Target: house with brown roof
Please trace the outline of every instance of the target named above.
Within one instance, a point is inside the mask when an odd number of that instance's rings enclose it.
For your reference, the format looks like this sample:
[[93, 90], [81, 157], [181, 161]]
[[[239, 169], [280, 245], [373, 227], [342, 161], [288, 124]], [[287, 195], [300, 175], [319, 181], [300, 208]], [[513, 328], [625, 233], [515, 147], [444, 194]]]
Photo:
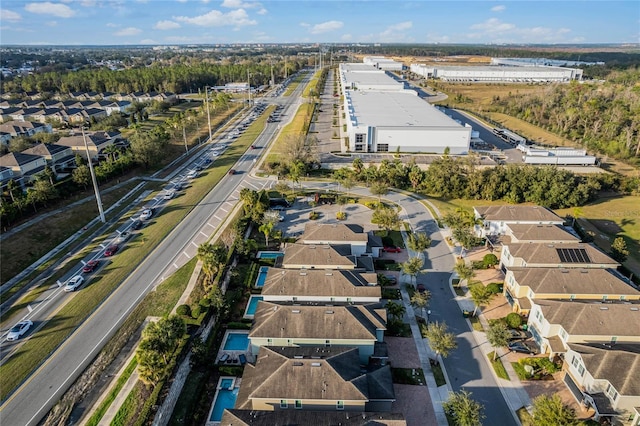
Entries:
[[0, 157], [0, 166], [12, 169], [14, 179], [21, 178], [25, 184], [30, 182], [36, 175], [44, 170], [46, 165], [46, 161], [45, 158], [39, 155], [35, 155], [15, 152], [13, 153], [9, 153]]
[[241, 387], [235, 405], [237, 409], [274, 411], [278, 410], [347, 411], [361, 412], [372, 411], [391, 411], [391, 406], [395, 398], [390, 367], [387, 365], [362, 371], [358, 348], [348, 347], [285, 347], [271, 346], [260, 348], [255, 364], [247, 364], [244, 370]]
[[335, 306], [305, 305], [283, 305], [264, 301], [260, 301], [257, 306], [253, 322], [253, 326], [249, 334], [251, 351], [253, 355], [257, 355], [261, 346], [294, 346], [355, 347], [359, 349], [361, 363], [366, 364], [374, 353], [375, 345], [384, 341], [384, 332], [386, 328], [387, 316], [386, 309], [378, 304]]
[[580, 243], [580, 238], [568, 232], [561, 225], [522, 224], [509, 224], [505, 226], [504, 241], [513, 244], [536, 243], [565, 244], [576, 243]]
[[281, 267], [287, 269], [329, 269], [333, 270], [338, 269], [355, 269], [357, 264], [355, 256], [339, 252], [337, 248], [328, 244], [318, 245], [309, 244], [287, 243], [284, 248], [284, 255], [282, 259]]
[[640, 291], [634, 288], [629, 281], [614, 270], [608, 269], [552, 268], [511, 268], [506, 272], [503, 294], [515, 312], [528, 316], [531, 305], [531, 301], [535, 299], [546, 299], [576, 301], [584, 300], [593, 301], [601, 300], [640, 301]]
[[542, 243], [521, 243], [519, 244], [506, 244], [502, 246], [500, 257], [500, 268], [506, 273], [507, 269], [514, 267], [539, 268], [617, 268], [620, 264], [591, 244], [583, 243], [560, 244]]
[[406, 421], [401, 413], [336, 411], [336, 412], [323, 411], [289, 410], [261, 411], [251, 410], [228, 409], [224, 411], [220, 424], [226, 426], [272, 426], [276, 425], [299, 426], [305, 426], [309, 425], [320, 426], [407, 426]]
[[270, 302], [335, 302], [358, 303], [376, 303], [380, 301], [381, 295], [381, 289], [377, 284], [377, 273], [362, 273], [351, 270], [301, 270], [269, 268], [261, 294], [264, 300]]
[[563, 369], [566, 373], [564, 379], [568, 388], [576, 398], [580, 402], [594, 408], [596, 412], [594, 420], [608, 419], [612, 424], [635, 425], [640, 424], [640, 362], [640, 344], [626, 344], [570, 343], [565, 358]]
[[605, 303], [576, 301], [570, 302], [565, 301], [533, 299], [528, 322], [528, 329], [543, 353], [557, 354], [566, 352], [568, 343], [629, 343], [640, 344], [640, 303]]
[[332, 224], [307, 223], [303, 234], [300, 239], [302, 244], [313, 245], [346, 245], [350, 247], [350, 254], [356, 256], [370, 255], [377, 258], [382, 247], [382, 241], [377, 237], [373, 239], [371, 233], [365, 233], [361, 225], [340, 223]]
[[75, 165], [75, 155], [70, 147], [57, 144], [44, 144], [40, 143], [22, 152], [28, 154], [37, 155], [43, 157], [55, 173], [60, 173], [66, 169], [73, 168]]
[[13, 137], [24, 136], [30, 137], [38, 133], [52, 133], [52, 128], [50, 124], [43, 124], [38, 122], [22, 121], [10, 121], [5, 123], [0, 124], [0, 132], [4, 132], [9, 134]]
[[476, 225], [476, 232], [480, 236], [505, 234], [507, 225], [515, 224], [536, 225], [562, 225], [564, 220], [548, 209], [540, 206], [514, 205], [503, 205], [501, 206], [482, 206], [474, 207], [474, 212], [475, 218], [482, 221], [482, 225]]
[[[86, 141], [89, 151], [90, 156], [94, 162], [98, 160], [105, 148], [114, 144], [115, 140], [113, 138], [107, 137], [105, 132], [95, 132], [93, 133], [85, 133]], [[87, 153], [83, 136], [82, 134], [75, 134], [75, 135], [63, 137], [58, 140], [57, 144], [71, 148], [74, 154], [78, 154], [87, 160]]]

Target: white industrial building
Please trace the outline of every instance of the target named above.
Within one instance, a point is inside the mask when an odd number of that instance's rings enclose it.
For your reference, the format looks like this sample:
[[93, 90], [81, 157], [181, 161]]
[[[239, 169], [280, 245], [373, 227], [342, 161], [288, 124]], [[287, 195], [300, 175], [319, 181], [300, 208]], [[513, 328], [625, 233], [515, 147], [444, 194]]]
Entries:
[[[346, 119], [348, 142], [348, 150], [356, 152], [418, 152], [443, 154], [448, 147], [450, 154], [468, 154], [472, 128], [461, 125], [428, 103], [418, 97], [416, 92], [411, 90], [393, 91], [379, 91], [345, 90], [344, 95], [344, 108]], [[342, 150], [346, 152], [347, 148], [343, 145]]]
[[571, 60], [564, 60], [541, 58], [491, 58], [491, 65], [522, 66], [543, 66], [566, 67], [584, 66], [605, 65], [605, 62], [600, 61], [596, 62], [575, 61]]
[[343, 91], [351, 89], [364, 90], [387, 91], [401, 91], [404, 87], [404, 83], [398, 81], [386, 74], [386, 72], [365, 64], [360, 64], [344, 63], [339, 65], [339, 72], [340, 84]]
[[573, 165], [586, 166], [595, 165], [597, 161], [595, 156], [588, 155], [585, 149], [564, 148], [554, 148], [544, 149], [530, 146], [518, 145], [516, 148], [523, 152], [523, 163], [528, 164], [553, 165]]
[[582, 79], [582, 69], [545, 66], [441, 66], [434, 67], [423, 64], [413, 64], [409, 67], [412, 72], [426, 78], [437, 78], [444, 81], [463, 82], [475, 81], [480, 82], [566, 82]]
[[383, 56], [367, 56], [363, 58], [363, 63], [366, 64], [371, 65], [381, 70], [399, 71], [403, 71], [403, 63], [387, 58]]

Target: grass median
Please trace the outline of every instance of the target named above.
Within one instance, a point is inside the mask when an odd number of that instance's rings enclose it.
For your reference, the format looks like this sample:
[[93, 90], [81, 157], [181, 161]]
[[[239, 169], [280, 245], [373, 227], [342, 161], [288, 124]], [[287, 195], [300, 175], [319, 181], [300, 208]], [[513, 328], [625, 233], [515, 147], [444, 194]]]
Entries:
[[217, 158], [211, 168], [204, 170], [198, 178], [192, 181], [190, 186], [176, 198], [137, 235], [95, 276], [77, 293], [72, 296], [59, 310], [54, 318], [50, 320], [19, 347], [16, 352], [0, 368], [0, 400], [4, 400], [74, 332], [82, 323], [131, 273], [146, 257], [184, 218], [227, 173], [230, 168], [236, 163], [255, 139], [263, 130], [267, 115], [266, 113], [249, 127], [243, 136], [230, 145], [223, 155]]
[[288, 138], [307, 134], [312, 113], [313, 113], [314, 105], [309, 103], [300, 105], [292, 121], [283, 128], [278, 137], [274, 142], [266, 159], [266, 163], [271, 163], [281, 161], [285, 151], [285, 145]]
[[317, 87], [321, 76], [323, 71], [319, 69], [312, 77], [309, 82], [306, 86], [303, 91], [302, 97], [305, 98], [309, 98], [311, 95], [311, 90], [315, 91], [315, 93], [319, 93], [319, 91]]

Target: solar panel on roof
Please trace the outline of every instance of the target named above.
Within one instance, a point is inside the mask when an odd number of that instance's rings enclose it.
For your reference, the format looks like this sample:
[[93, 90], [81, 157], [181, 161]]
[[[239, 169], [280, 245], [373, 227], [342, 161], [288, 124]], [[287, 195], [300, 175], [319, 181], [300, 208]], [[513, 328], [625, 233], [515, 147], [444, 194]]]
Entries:
[[585, 249], [563, 248], [557, 248], [556, 250], [560, 260], [563, 263], [592, 263]]

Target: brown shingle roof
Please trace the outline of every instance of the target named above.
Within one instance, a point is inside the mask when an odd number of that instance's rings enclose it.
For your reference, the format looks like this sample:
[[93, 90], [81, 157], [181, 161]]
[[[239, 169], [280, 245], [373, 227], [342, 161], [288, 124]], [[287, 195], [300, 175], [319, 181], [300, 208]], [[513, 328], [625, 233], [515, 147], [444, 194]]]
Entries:
[[559, 324], [571, 335], [579, 335], [602, 336], [607, 340], [612, 336], [616, 336], [620, 342], [624, 342], [626, 336], [640, 336], [640, 312], [639, 305], [609, 303], [588, 303], [534, 299], [534, 303], [539, 305], [546, 320], [551, 324]]
[[526, 262], [529, 267], [536, 264], [562, 264], [568, 267], [579, 267], [584, 263], [567, 263], [562, 261], [558, 254], [558, 249], [584, 249], [591, 262], [587, 264], [604, 264], [616, 268], [619, 264], [607, 255], [590, 244], [584, 243], [558, 244], [536, 243], [526, 243], [524, 244], [508, 244], [509, 253], [515, 257], [521, 258]]
[[347, 243], [353, 241], [364, 242], [368, 241], [367, 233], [363, 232], [362, 227], [355, 225], [338, 223], [336, 224], [323, 224], [310, 223], [306, 224], [304, 233], [301, 238], [304, 244], [308, 244], [318, 242], [333, 244]]
[[561, 242], [575, 243], [580, 242], [580, 239], [566, 231], [561, 227], [557, 225], [522, 224], [521, 224], [509, 224], [508, 227], [511, 231], [513, 237], [512, 240], [515, 243], [530, 242], [550, 242], [563, 243]]
[[513, 205], [504, 205], [500, 206], [480, 206], [474, 208], [477, 213], [481, 215], [484, 220], [498, 222], [516, 222], [520, 221], [527, 222], [557, 222], [562, 225], [564, 220], [546, 208], [539, 206]]
[[596, 379], [609, 381], [621, 395], [632, 396], [640, 396], [640, 363], [640, 345], [636, 344], [620, 345], [574, 344], [569, 344], [571, 349], [579, 353], [583, 359], [586, 367], [590, 374]]
[[325, 271], [321, 270], [298, 270], [269, 268], [262, 291], [262, 295], [277, 296], [309, 296], [364, 297], [381, 297], [381, 290], [379, 286], [368, 284], [377, 282], [377, 275], [373, 273], [360, 273], [352, 271], [342, 270]]
[[221, 426], [306, 426], [310, 425], [317, 426], [407, 426], [403, 415], [399, 413], [371, 412], [346, 412], [291, 410], [264, 411], [231, 409], [224, 411], [221, 422]]
[[254, 325], [249, 335], [250, 337], [269, 338], [301, 338], [324, 339], [368, 340], [376, 340], [376, 329], [386, 329], [386, 311], [377, 304], [345, 306], [286, 306], [263, 301], [259, 301], [254, 317]]
[[617, 295], [624, 295], [640, 297], [640, 292], [632, 287], [609, 270], [596, 268], [585, 269], [577, 268], [560, 269], [556, 268], [513, 268], [512, 271], [515, 279], [519, 285], [529, 287], [535, 294], [556, 294], [569, 295], [574, 294]]
[[294, 244], [287, 244], [284, 249], [284, 256], [281, 264], [285, 267], [288, 265], [312, 265], [319, 269], [342, 267], [346, 269], [353, 269], [355, 266], [355, 260], [349, 257], [342, 256], [339, 252], [329, 245], [312, 245]]

